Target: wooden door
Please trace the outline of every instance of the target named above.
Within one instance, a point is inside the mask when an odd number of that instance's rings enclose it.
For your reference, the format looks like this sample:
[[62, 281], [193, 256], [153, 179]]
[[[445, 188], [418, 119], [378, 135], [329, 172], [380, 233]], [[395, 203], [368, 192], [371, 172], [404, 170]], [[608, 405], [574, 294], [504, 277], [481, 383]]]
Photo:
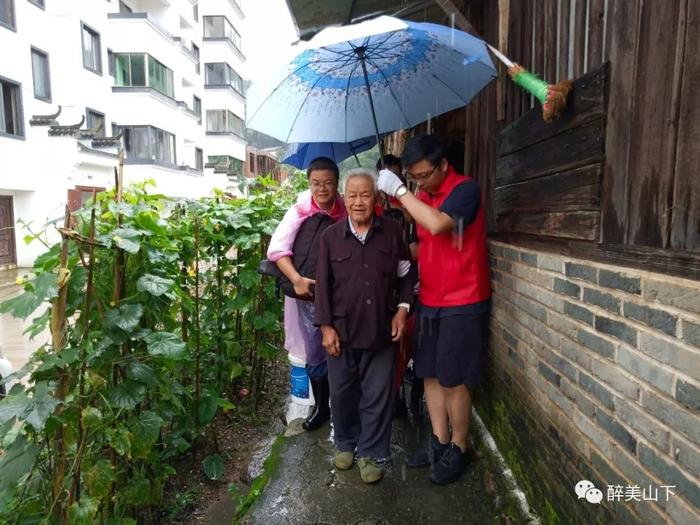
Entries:
[[0, 265], [16, 264], [15, 232], [14, 230], [13, 201], [11, 196], [0, 196]]

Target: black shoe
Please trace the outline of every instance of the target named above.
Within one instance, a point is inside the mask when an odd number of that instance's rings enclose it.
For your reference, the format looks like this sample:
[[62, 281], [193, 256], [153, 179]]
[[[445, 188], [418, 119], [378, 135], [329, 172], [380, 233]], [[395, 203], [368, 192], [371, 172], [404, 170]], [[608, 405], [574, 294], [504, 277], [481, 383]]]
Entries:
[[315, 401], [314, 411], [304, 422], [302, 426], [305, 430], [309, 431], [317, 429], [330, 419], [329, 394], [329, 390], [328, 375], [318, 377], [314, 377], [310, 378], [311, 385]]
[[444, 444], [440, 443], [439, 439], [433, 434], [431, 438], [429, 447], [422, 447], [416, 450], [407, 457], [406, 463], [409, 468], [423, 468], [440, 461], [442, 457], [450, 447], [450, 443]]
[[447, 451], [442, 456], [440, 460], [434, 463], [430, 479], [434, 484], [441, 485], [445, 485], [457, 481], [466, 470], [470, 463], [474, 453], [471, 448], [464, 452], [454, 443], [450, 443], [447, 447]]

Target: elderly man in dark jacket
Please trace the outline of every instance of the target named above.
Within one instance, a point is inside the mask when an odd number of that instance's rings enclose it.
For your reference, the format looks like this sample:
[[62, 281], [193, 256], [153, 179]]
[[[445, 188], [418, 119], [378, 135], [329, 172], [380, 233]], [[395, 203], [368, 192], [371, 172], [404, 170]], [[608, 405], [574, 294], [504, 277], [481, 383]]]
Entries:
[[401, 228], [396, 222], [373, 214], [376, 197], [376, 184], [372, 172], [361, 168], [348, 173], [344, 196], [349, 219], [329, 227], [322, 235], [316, 274], [315, 323], [321, 327], [324, 347], [329, 354], [328, 365], [335, 442], [338, 449], [333, 463], [340, 470], [351, 469], [356, 449], [362, 481], [368, 483], [379, 481], [383, 476], [382, 461], [389, 456], [395, 351], [393, 343], [403, 335], [417, 277]]

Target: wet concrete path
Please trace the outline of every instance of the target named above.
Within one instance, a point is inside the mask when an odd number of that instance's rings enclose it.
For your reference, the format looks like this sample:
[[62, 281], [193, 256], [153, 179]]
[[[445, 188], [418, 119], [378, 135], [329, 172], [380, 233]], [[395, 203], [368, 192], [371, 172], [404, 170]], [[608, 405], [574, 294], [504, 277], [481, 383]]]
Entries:
[[407, 416], [393, 421], [392, 455], [384, 480], [374, 485], [366, 485], [362, 482], [356, 464], [350, 471], [337, 471], [332, 464], [334, 449], [327, 427], [311, 433], [304, 433], [284, 439], [279, 457], [268, 485], [241, 523], [248, 524], [351, 524], [355, 525], [404, 524], [489, 524], [498, 514], [483, 486], [485, 461], [477, 459], [460, 481], [448, 486], [435, 486], [429, 480], [429, 469], [410, 469], [405, 466], [406, 452], [412, 450], [419, 438], [429, 432], [424, 418], [416, 422]]

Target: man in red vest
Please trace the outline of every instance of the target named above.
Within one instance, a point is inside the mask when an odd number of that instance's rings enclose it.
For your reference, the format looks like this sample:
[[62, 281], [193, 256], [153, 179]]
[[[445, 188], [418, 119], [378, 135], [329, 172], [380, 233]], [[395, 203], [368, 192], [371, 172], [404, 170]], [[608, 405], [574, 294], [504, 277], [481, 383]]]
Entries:
[[[479, 186], [473, 179], [459, 174], [448, 164], [442, 143], [435, 136], [418, 136], [408, 141], [403, 154], [403, 161], [408, 177], [418, 185], [417, 196], [410, 192], [399, 178], [389, 170], [381, 170], [378, 187], [388, 195], [396, 197], [417, 223], [419, 280], [418, 340], [414, 352], [415, 373], [419, 377], [423, 377], [427, 404], [433, 433], [430, 447], [431, 481], [437, 484], [446, 484], [456, 481], [467, 468], [473, 455], [469, 437], [469, 428], [472, 402], [471, 389], [480, 382], [483, 355], [482, 344], [486, 337], [486, 324], [490, 307], [490, 290], [485, 221]], [[412, 466], [421, 466], [415, 459]]]

